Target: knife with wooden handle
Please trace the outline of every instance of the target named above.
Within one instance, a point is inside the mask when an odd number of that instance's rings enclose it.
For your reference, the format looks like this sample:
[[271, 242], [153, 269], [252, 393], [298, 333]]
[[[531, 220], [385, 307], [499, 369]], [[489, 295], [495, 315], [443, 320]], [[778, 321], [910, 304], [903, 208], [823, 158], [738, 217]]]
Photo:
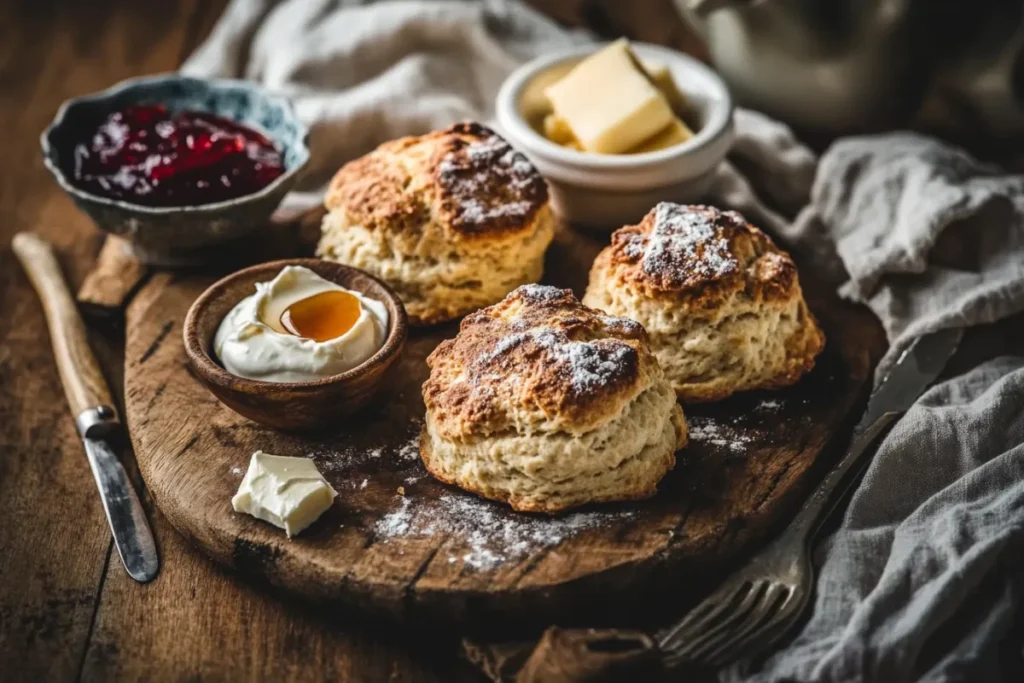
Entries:
[[86, 452], [119, 555], [129, 575], [137, 581], [145, 583], [155, 578], [159, 570], [159, 560], [154, 539], [142, 506], [130, 479], [108, 442], [109, 437], [120, 428], [111, 394], [89, 345], [85, 328], [51, 247], [45, 240], [31, 233], [19, 233], [13, 239], [12, 248], [42, 301], [60, 378]]

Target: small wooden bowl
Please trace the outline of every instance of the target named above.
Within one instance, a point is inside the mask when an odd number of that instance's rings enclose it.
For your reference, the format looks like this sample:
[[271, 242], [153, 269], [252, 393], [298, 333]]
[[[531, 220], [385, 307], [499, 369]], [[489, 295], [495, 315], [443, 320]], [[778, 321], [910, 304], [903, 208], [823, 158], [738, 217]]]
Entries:
[[[399, 360], [406, 341], [408, 324], [405, 309], [397, 295], [386, 285], [362, 270], [339, 264], [310, 258], [281, 260], [252, 266], [231, 274], [212, 285], [193, 303], [185, 319], [183, 333], [185, 350], [195, 375], [225, 405], [251, 420], [282, 430], [306, 430], [332, 427], [338, 424], [339, 419], [364, 407], [381, 387], [387, 372]], [[386, 306], [389, 316], [389, 329], [383, 345], [368, 361], [344, 373], [313, 381], [280, 383], [249, 379], [231, 374], [218, 363], [213, 354], [213, 339], [222, 320], [243, 298], [255, 293], [255, 283], [272, 280], [284, 266], [304, 266], [326, 279], [380, 301]]]

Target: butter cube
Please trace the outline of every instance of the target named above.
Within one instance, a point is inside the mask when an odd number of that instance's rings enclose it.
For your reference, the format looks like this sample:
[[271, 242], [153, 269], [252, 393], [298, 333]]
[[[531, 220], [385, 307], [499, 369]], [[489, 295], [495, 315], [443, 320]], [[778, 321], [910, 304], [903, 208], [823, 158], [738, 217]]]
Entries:
[[564, 119], [585, 151], [614, 154], [628, 151], [667, 126], [675, 117], [667, 100], [646, 76], [625, 40], [619, 40], [580, 62], [562, 79], [546, 88], [545, 93], [552, 105], [555, 114]]
[[693, 137], [693, 132], [679, 119], [675, 118], [666, 128], [641, 143], [629, 152], [635, 154], [650, 152], [667, 148], [681, 143]]
[[568, 146], [576, 142], [576, 138], [568, 124], [564, 119], [555, 114], [548, 114], [544, 119], [543, 123], [544, 133], [545, 137], [554, 142], [561, 145]]
[[641, 60], [641, 64], [647, 76], [663, 95], [669, 103], [673, 110], [678, 113], [684, 112], [686, 108], [685, 98], [675, 82], [667, 66], [658, 62]]
[[278, 456], [256, 451], [251, 458], [249, 467], [238, 490], [231, 502], [235, 511], [246, 513], [285, 530], [289, 538], [299, 533], [311, 524], [331, 506], [337, 494], [320, 473], [312, 459]]

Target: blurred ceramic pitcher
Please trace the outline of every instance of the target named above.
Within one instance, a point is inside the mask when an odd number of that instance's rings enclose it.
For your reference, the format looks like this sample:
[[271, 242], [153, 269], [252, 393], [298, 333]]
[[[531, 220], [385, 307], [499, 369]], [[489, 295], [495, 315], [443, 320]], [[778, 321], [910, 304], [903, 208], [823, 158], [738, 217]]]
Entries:
[[1024, 4], [1019, 0], [984, 0], [968, 3], [951, 0], [676, 0], [685, 18], [706, 39], [712, 62], [727, 81], [738, 101], [787, 121], [797, 127], [834, 135], [915, 125], [945, 129], [956, 137], [1003, 139], [1024, 137]]

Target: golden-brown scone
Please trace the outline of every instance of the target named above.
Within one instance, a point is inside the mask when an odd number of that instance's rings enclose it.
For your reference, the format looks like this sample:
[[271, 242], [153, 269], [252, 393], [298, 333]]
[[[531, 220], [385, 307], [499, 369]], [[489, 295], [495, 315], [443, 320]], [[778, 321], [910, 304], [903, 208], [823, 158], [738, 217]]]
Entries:
[[342, 167], [332, 180], [325, 199], [326, 214], [317, 253], [322, 258], [361, 268], [383, 279], [400, 294], [413, 324], [431, 324], [453, 319], [498, 301], [518, 285], [541, 279], [544, 252], [553, 238], [555, 223], [545, 182], [530, 162], [493, 131], [478, 123], [462, 123], [426, 135], [397, 139]]
[[653, 495], [660, 479], [675, 465], [674, 452], [687, 443], [687, 427], [673, 391], [649, 350], [644, 329], [634, 321], [605, 315], [581, 305], [570, 291], [535, 284], [519, 287], [503, 301], [466, 317], [456, 338], [442, 342], [426, 360], [432, 372], [423, 389], [427, 417], [421, 439], [421, 456], [427, 469], [439, 479], [490, 498], [508, 502], [515, 510], [553, 512], [592, 502], [640, 499]]
[[685, 206], [662, 201], [637, 225], [626, 226], [613, 233], [610, 246], [602, 251], [593, 264], [584, 303], [589, 306], [639, 321], [649, 333], [651, 348], [682, 401], [708, 401], [721, 399], [743, 390], [789, 386], [813, 367], [815, 357], [824, 346], [824, 337], [803, 298], [795, 265], [789, 255], [778, 249], [769, 237], [746, 221], [739, 213], [706, 206]]

